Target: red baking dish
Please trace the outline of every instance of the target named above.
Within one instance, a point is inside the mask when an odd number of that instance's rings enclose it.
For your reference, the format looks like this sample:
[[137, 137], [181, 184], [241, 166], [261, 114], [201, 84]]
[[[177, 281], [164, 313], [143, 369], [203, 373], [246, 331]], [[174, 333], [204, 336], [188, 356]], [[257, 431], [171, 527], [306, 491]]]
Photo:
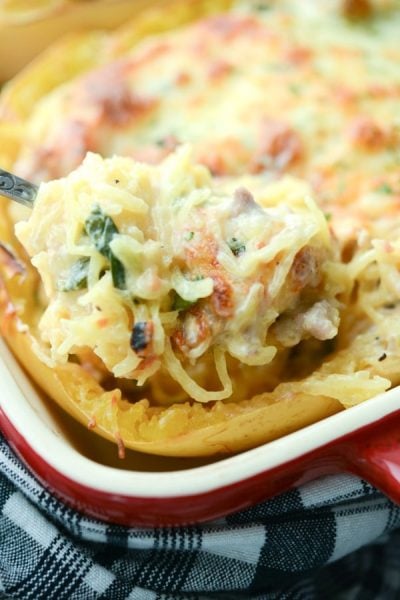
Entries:
[[400, 389], [396, 388], [377, 397], [282, 438], [238, 455], [214, 461], [162, 458], [128, 451], [125, 460], [118, 459], [116, 447], [77, 424], [34, 388], [5, 345], [0, 342], [0, 427], [11, 445], [27, 466], [52, 493], [70, 506], [90, 516], [125, 525], [155, 526], [188, 524], [217, 518], [250, 506], [295, 486], [323, 475], [341, 472], [355, 473], [378, 487], [394, 501], [400, 503]]

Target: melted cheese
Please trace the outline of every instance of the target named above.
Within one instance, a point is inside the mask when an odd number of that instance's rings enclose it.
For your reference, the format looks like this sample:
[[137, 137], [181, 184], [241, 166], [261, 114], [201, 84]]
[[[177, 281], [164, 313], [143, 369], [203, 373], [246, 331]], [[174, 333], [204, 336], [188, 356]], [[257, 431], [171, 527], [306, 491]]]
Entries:
[[[28, 251], [41, 276], [48, 299], [48, 305], [41, 319], [42, 355], [51, 366], [66, 362], [70, 356], [85, 348], [91, 348], [115, 377], [136, 379], [140, 385], [164, 367], [192, 398], [199, 401], [224, 399], [232, 394], [232, 385], [226, 369], [225, 353], [249, 366], [269, 365], [281, 347], [288, 347], [310, 337], [325, 340], [336, 336], [339, 321], [336, 297], [339, 287], [328, 277], [330, 262], [335, 263], [335, 247], [325, 218], [301, 182], [289, 179], [267, 186], [255, 200], [247, 188], [236, 188], [234, 179], [225, 184], [231, 191], [224, 191], [224, 185], [214, 183], [207, 169], [191, 161], [189, 148], [183, 146], [157, 167], [124, 158], [102, 159], [99, 155], [89, 154], [80, 167], [65, 178], [41, 185], [30, 220], [17, 224], [17, 235]], [[224, 388], [220, 391], [208, 391], [190, 376], [182, 363], [194, 364], [208, 353], [213, 351], [217, 373]], [[294, 341], [277, 321], [281, 315], [298, 330]], [[121, 286], [114, 280], [113, 259], [124, 276]], [[107, 228], [113, 227], [106, 250], [102, 245], [107, 236]], [[254, 178], [254, 189], [261, 184]]]

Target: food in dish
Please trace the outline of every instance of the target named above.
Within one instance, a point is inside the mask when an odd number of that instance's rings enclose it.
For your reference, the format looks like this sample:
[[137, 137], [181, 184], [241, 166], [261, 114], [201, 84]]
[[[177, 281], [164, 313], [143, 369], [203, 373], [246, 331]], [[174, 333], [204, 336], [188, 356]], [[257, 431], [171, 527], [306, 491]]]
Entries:
[[[44, 283], [44, 296], [38, 278], [12, 234], [13, 223], [23, 217], [14, 208], [2, 214], [4, 335], [43, 388], [81, 422], [129, 447], [160, 454], [201, 455], [238, 451], [270, 440], [397, 385], [398, 330], [397, 207], [399, 192], [397, 157], [399, 142], [395, 116], [400, 84], [396, 66], [398, 11], [389, 6], [357, 16], [352, 9], [338, 15], [330, 9], [287, 1], [262, 6], [243, 1], [226, 12], [149, 39], [130, 49], [130, 28], [111, 38], [96, 38], [99, 51], [83, 64], [73, 55], [70, 82], [51, 81], [43, 94], [32, 88], [29, 72], [4, 91], [2, 109], [6, 123], [25, 124], [27, 137], [9, 161], [18, 174], [37, 181], [57, 179], [42, 187], [37, 209], [27, 223], [17, 224], [17, 235], [33, 256]], [[21, 89], [30, 90], [34, 107], [29, 117], [21, 104]], [[89, 152], [130, 157], [103, 159]], [[185, 143], [191, 143], [193, 160], [189, 156]], [[98, 68], [78, 74], [97, 62]]]
[[[149, 382], [152, 401], [170, 404], [191, 398], [199, 403], [232, 398], [233, 392], [226, 355], [244, 365], [261, 367], [273, 363], [278, 354], [305, 339], [328, 340], [337, 336], [339, 320], [337, 294], [342, 291], [338, 276], [340, 267], [326, 219], [302, 185], [289, 180], [267, 186], [255, 200], [248, 188], [236, 187], [235, 178], [229, 181], [230, 193], [215, 185], [206, 167], [191, 163], [189, 149], [183, 147], [156, 166], [137, 163], [128, 157], [103, 159], [98, 155], [88, 155], [83, 164], [64, 179], [41, 185], [30, 219], [16, 225], [17, 236], [29, 253], [43, 283], [47, 305], [38, 325], [42, 344], [37, 350], [51, 368], [66, 363], [71, 356], [89, 363], [92, 351], [103, 363], [106, 373], [118, 378], [135, 380], [138, 388]], [[172, 384], [163, 391], [158, 372], [180, 384], [174, 395]], [[214, 364], [223, 390], [206, 389], [213, 378]], [[263, 370], [259, 376], [261, 390], [269, 386], [268, 373]], [[242, 381], [241, 400], [246, 398], [246, 381]]]

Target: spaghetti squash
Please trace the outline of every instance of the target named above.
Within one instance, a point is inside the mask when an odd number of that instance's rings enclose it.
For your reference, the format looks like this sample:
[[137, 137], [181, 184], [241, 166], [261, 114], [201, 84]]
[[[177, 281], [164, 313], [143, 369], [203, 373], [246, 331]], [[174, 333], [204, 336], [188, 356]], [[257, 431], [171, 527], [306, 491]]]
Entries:
[[42, 184], [32, 216], [9, 204], [0, 210], [2, 334], [41, 387], [79, 421], [123, 446], [163, 455], [197, 456], [236, 452], [273, 439], [374, 396], [399, 383], [398, 360], [400, 353], [399, 136], [398, 107], [400, 92], [399, 51], [400, 9], [396, 0], [317, 3], [311, 0], [193, 2], [164, 2], [161, 8], [151, 8], [113, 34], [96, 33], [80, 34], [61, 42], [5, 86], [0, 97], [2, 160], [19, 175]]

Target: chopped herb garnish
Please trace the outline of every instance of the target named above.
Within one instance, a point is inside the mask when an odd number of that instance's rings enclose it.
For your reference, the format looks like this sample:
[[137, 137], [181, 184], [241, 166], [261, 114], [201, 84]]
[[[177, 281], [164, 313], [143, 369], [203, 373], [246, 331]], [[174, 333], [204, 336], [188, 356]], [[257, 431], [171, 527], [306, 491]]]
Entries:
[[325, 213], [324, 214], [325, 218], [327, 222], [331, 221], [332, 217], [332, 213], [327, 212]]
[[244, 243], [237, 239], [237, 238], [233, 237], [228, 241], [228, 245], [232, 252], [235, 256], [238, 256], [242, 254], [246, 251], [246, 247]]
[[184, 236], [185, 241], [189, 241], [193, 239], [194, 235], [194, 232], [192, 231], [188, 231], [190, 232], [187, 232]]
[[89, 257], [81, 257], [73, 264], [70, 270], [66, 279], [59, 279], [57, 283], [57, 287], [59, 291], [67, 292], [81, 289], [85, 289], [87, 286], [87, 279], [89, 267], [90, 259]]
[[118, 258], [114, 256], [110, 248], [110, 244], [114, 236], [118, 234], [118, 230], [113, 220], [107, 215], [105, 215], [99, 206], [94, 208], [85, 222], [85, 230], [87, 234], [97, 250], [110, 261], [111, 271], [114, 286], [119, 289], [125, 288], [125, 270]]
[[189, 308], [194, 305], [196, 301], [189, 301], [182, 298], [179, 294], [175, 292], [175, 296], [172, 305], [172, 310], [183, 311], [187, 310]]
[[386, 194], [393, 194], [393, 190], [391, 186], [390, 185], [386, 183], [382, 183], [377, 189], [378, 192]]
[[386, 359], [387, 357], [387, 355], [384, 351], [383, 353], [378, 359], [379, 363], [380, 362]]

